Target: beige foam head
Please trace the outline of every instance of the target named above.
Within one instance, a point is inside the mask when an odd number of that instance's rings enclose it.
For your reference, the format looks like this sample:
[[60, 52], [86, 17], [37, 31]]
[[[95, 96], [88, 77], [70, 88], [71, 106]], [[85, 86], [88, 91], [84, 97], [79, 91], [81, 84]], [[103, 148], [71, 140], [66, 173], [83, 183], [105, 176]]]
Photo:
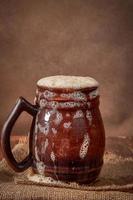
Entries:
[[55, 75], [57, 76], [53, 76], [45, 77], [41, 79], [37, 82], [37, 85], [41, 87], [55, 88], [72, 89], [78, 89], [89, 88], [98, 87], [99, 85], [99, 83], [94, 79], [90, 77], [74, 76], [69, 76], [59, 75]]

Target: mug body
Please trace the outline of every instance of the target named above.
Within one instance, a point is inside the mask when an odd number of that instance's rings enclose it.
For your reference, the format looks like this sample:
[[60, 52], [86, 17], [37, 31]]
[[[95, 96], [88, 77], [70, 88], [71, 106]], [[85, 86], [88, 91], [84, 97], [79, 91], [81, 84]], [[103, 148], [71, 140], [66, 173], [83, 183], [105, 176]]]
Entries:
[[32, 140], [32, 149], [33, 161], [32, 168], [35, 173], [43, 175], [54, 178], [56, 180], [69, 181], [73, 181], [81, 183], [87, 183], [91, 182], [95, 180], [99, 174], [103, 163], [103, 156], [105, 145], [105, 134], [102, 120], [101, 115], [99, 109], [99, 96], [97, 87], [89, 88], [77, 89], [70, 89], [52, 88], [42, 87], [38, 86], [36, 93], [35, 103], [38, 108], [38, 114], [37, 112], [35, 123]]

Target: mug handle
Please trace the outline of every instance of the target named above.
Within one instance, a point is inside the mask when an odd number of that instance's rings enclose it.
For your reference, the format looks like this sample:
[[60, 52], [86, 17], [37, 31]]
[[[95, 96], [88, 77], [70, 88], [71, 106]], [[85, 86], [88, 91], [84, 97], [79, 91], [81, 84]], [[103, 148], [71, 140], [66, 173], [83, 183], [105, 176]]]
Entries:
[[[15, 106], [8, 117], [3, 127], [1, 135], [1, 145], [3, 154], [7, 162], [11, 168], [17, 172], [21, 172], [27, 169], [32, 163], [32, 135], [34, 129], [35, 119], [36, 115], [38, 111], [37, 106], [31, 104], [22, 97], [19, 97], [18, 101], [17, 101]], [[34, 117], [33, 118], [32, 124], [30, 129], [29, 146], [29, 153], [27, 157], [22, 161], [18, 163], [15, 159], [13, 155], [11, 150], [10, 139], [12, 129], [16, 121], [20, 115], [23, 111], [25, 111]]]

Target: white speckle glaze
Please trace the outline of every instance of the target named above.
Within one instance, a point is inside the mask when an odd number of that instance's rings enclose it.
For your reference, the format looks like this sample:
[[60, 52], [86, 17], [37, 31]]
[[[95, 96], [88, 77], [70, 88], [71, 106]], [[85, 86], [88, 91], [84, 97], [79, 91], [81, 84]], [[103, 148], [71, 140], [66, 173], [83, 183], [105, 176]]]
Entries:
[[56, 111], [56, 117], [54, 121], [55, 124], [58, 125], [60, 124], [63, 119], [62, 113], [61, 113], [58, 111]]
[[88, 134], [86, 133], [84, 136], [83, 142], [80, 149], [79, 156], [81, 159], [84, 159], [87, 154], [90, 141]]
[[71, 122], [66, 122], [63, 124], [64, 128], [69, 129], [67, 128], [71, 128]]
[[40, 161], [41, 162], [36, 162], [36, 167], [39, 174], [43, 175], [44, 173], [45, 167], [44, 163]]
[[[85, 106], [87, 105], [89, 109], [91, 105], [91, 102], [86, 100], [87, 101], [81, 101], [73, 102], [75, 101], [70, 101], [66, 102], [68, 101], [62, 102], [52, 101], [48, 101], [45, 99], [41, 99], [39, 102], [40, 108], [50, 107], [51, 108], [54, 110], [58, 109], [59, 108], [69, 108], [80, 107]], [[89, 99], [90, 97], [90, 101], [91, 100], [97, 97], [96, 95], [95, 97], [95, 93], [91, 93]]]
[[82, 101], [86, 101], [87, 99], [86, 95], [80, 91], [74, 91], [76, 92], [68, 93], [62, 93], [60, 96], [67, 99], [77, 100]]
[[73, 117], [75, 119], [79, 118], [83, 118], [84, 116], [83, 111], [81, 110], [77, 110]]
[[86, 118], [88, 119], [89, 123], [90, 126], [92, 123], [92, 116], [91, 111], [87, 110], [86, 113]]
[[84, 105], [84, 103], [76, 102], [60, 102], [59, 106], [62, 108], [68, 108], [66, 107], [70, 108], [79, 107]]
[[52, 151], [50, 156], [52, 161], [55, 162], [55, 155], [53, 151]]
[[49, 99], [50, 99], [56, 96], [56, 93], [54, 92], [48, 91], [50, 90], [45, 90], [43, 93], [44, 98]]
[[40, 132], [44, 133], [46, 136], [49, 132], [49, 124], [47, 123], [43, 126], [40, 124], [38, 124], [38, 129], [39, 127]]
[[41, 99], [40, 102], [40, 108], [42, 108], [46, 107], [47, 103], [48, 102], [44, 99]]
[[92, 99], [96, 98], [99, 94], [99, 89], [98, 88], [89, 93], [90, 100], [91, 99]]
[[55, 101], [50, 101], [52, 102], [47, 102], [47, 106], [49, 106], [54, 109], [57, 109], [59, 106], [59, 102]]
[[48, 102], [47, 100], [43, 99], [41, 99], [40, 102], [40, 106], [41, 108], [45, 108], [46, 106], [50, 107], [54, 110], [60, 107], [61, 108], [71, 108], [83, 106], [87, 103], [86, 102], [80, 103], [82, 102], [62, 102], [52, 101]]

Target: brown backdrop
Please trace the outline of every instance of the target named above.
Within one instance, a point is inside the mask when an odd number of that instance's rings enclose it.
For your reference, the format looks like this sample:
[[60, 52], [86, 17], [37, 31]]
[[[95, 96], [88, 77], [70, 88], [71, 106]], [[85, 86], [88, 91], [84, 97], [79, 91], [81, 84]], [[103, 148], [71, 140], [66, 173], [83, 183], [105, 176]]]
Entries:
[[[132, 109], [133, 99], [133, 92], [132, 88], [133, 84], [133, 21], [133, 1], [131, 0], [71, 0], [43, 0], [33, 1], [1, 0], [0, 3], [0, 88], [0, 127], [2, 125], [15, 102], [18, 96], [22, 95], [30, 101], [33, 102], [37, 80], [44, 76], [59, 74], [74, 75], [91, 76], [97, 79], [101, 85], [101, 103], [100, 107], [105, 125], [106, 135], [133, 135], [133, 113]], [[19, 120], [15, 130], [16, 133], [27, 132], [30, 119], [24, 114]]]

